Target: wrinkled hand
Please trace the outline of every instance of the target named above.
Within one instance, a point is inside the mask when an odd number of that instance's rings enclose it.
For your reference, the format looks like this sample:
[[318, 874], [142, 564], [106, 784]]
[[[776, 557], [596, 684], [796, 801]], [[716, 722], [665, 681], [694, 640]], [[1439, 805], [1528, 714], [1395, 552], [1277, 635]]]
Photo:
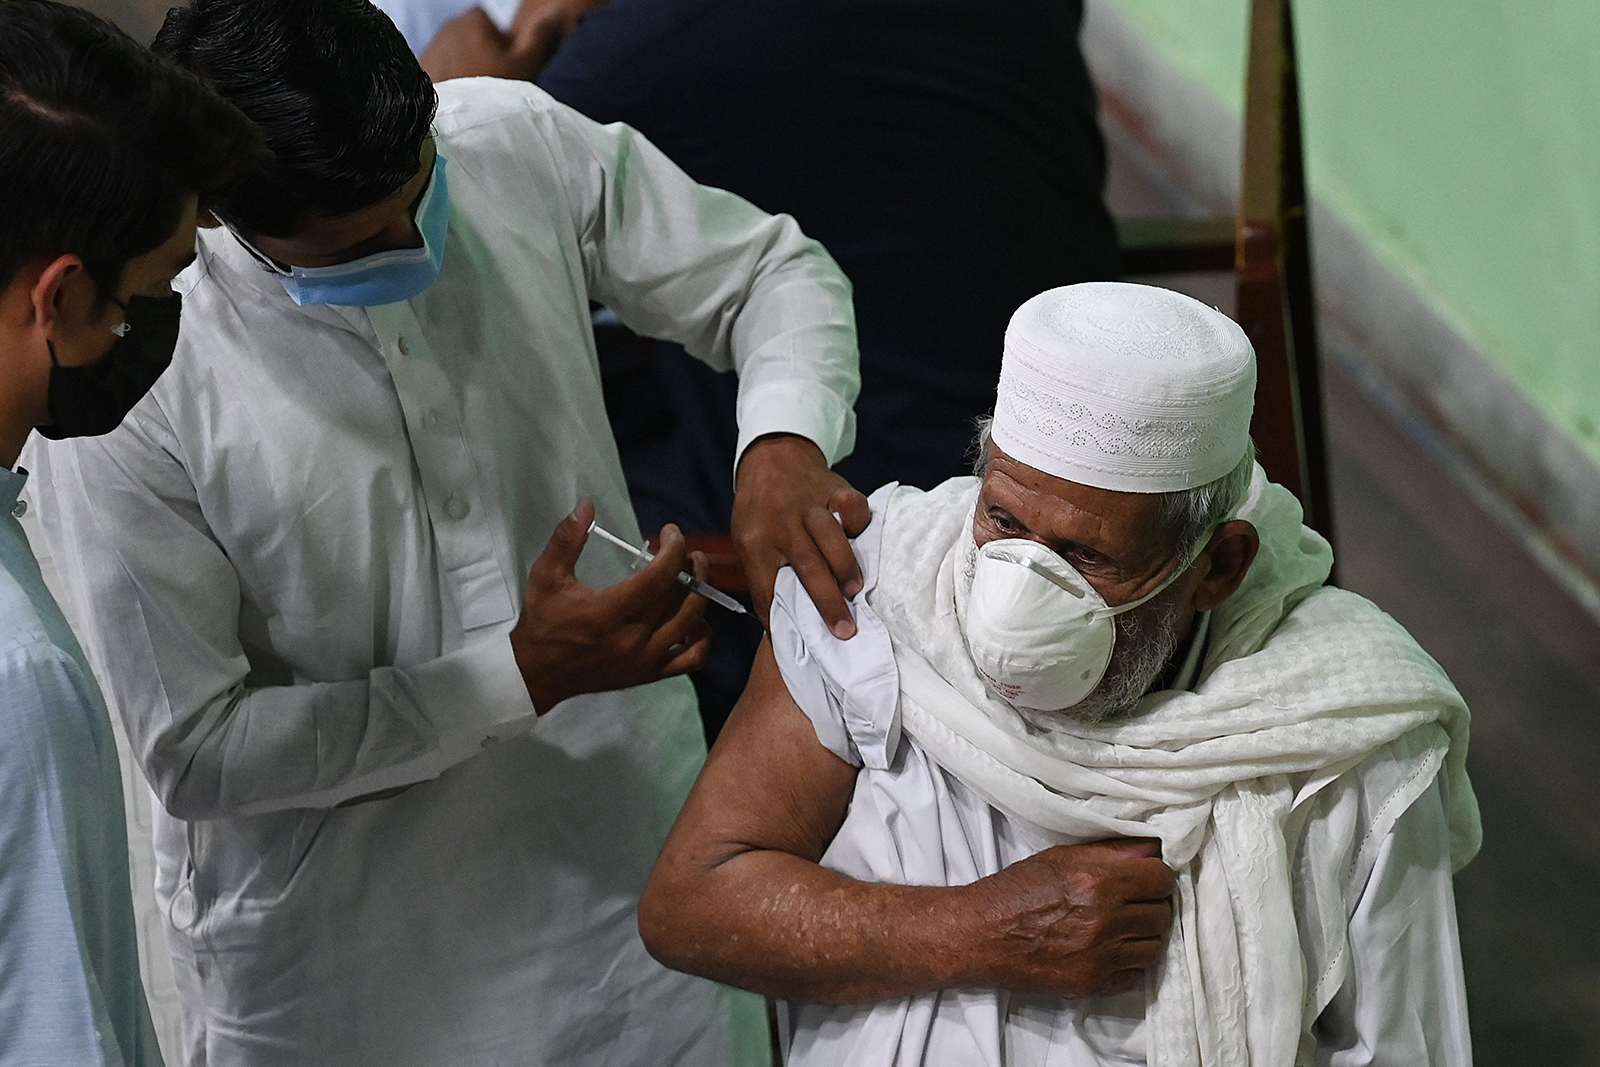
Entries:
[[533, 80], [548, 62], [583, 10], [593, 4], [584, 0], [523, 0], [509, 32], [502, 32], [481, 8], [474, 7], [446, 22], [420, 58], [421, 65], [435, 83], [459, 77], [486, 76], [517, 80]]
[[523, 611], [510, 636], [513, 653], [537, 713], [542, 714], [563, 700], [579, 694], [627, 688], [700, 669], [709, 653], [710, 633], [703, 619], [707, 601], [677, 580], [677, 574], [692, 562], [695, 575], [705, 579], [705, 557], [688, 554], [681, 531], [670, 525], [663, 529], [656, 558], [645, 569], [610, 587], [596, 590], [585, 586], [573, 573], [595, 514], [592, 503], [584, 499], [558, 527], [531, 569]]
[[1054, 995], [1091, 996], [1125, 992], [1137, 986], [1144, 971], [1161, 959], [1164, 937], [1172, 923], [1173, 872], [1159, 859], [1159, 843], [1146, 840], [1115, 840], [1049, 848], [966, 887], [973, 893], [980, 918], [978, 964], [972, 985]]
[[856, 632], [846, 599], [860, 591], [863, 579], [848, 539], [861, 533], [871, 520], [866, 497], [829, 469], [823, 453], [813, 442], [795, 435], [777, 434], [759, 438], [746, 449], [738, 468], [732, 531], [743, 561], [756, 609], [764, 624], [768, 619], [777, 571], [785, 564], [793, 566], [801, 583], [836, 637], [849, 638]]

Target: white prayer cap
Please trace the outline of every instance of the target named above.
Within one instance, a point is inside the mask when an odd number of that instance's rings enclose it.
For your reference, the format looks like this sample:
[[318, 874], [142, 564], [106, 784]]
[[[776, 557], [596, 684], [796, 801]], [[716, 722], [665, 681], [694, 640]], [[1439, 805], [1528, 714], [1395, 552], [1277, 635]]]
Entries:
[[1026, 301], [1013, 316], [1007, 330], [992, 436], [995, 445], [1013, 459], [1060, 478], [1110, 490], [1145, 493], [1171, 492], [1206, 484], [1230, 472], [1247, 453], [1256, 377], [1254, 352], [1242, 329], [1225, 315], [1189, 297], [1166, 289], [1123, 282], [1094, 282], [1055, 288]]

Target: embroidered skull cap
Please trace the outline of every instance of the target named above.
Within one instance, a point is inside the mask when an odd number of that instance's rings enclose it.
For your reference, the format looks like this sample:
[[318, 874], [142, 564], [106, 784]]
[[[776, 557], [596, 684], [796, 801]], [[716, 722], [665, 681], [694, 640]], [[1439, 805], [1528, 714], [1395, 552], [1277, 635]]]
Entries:
[[1254, 350], [1241, 328], [1224, 314], [1189, 297], [1167, 289], [1124, 282], [1094, 282], [1055, 288], [1030, 299], [1015, 312], [1007, 329], [992, 435], [995, 446], [1014, 459], [1059, 478], [1115, 491], [1159, 493], [1198, 487], [1230, 473], [1251, 447], [1249, 433], [1256, 377]]

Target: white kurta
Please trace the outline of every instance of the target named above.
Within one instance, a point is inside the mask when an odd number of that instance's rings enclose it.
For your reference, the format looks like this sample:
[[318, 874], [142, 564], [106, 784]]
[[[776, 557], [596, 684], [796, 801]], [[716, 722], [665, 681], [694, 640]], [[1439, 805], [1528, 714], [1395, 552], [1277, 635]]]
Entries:
[[[452, 212], [441, 278], [411, 303], [371, 309], [296, 306], [225, 232], [207, 232], [186, 282], [184, 328], [173, 367], [119, 430], [106, 437], [33, 448], [41, 516], [106, 687], [166, 812], [157, 829], [158, 887], [186, 1012], [187, 1061], [212, 1067], [728, 1063], [730, 994], [655, 964], [637, 939], [635, 904], [654, 857], [705, 752], [688, 681], [571, 699], [536, 722], [505, 636], [521, 609], [527, 571], [557, 522], [586, 494], [612, 531], [638, 535], [606, 418], [589, 321], [589, 301], [606, 303], [639, 332], [676, 339], [710, 363], [741, 371], [741, 445], [763, 432], [801, 432], [834, 460], [849, 449], [857, 378], [849, 283], [788, 218], [766, 216], [733, 196], [696, 186], [631, 129], [595, 126], [530, 86], [479, 79], [442, 85], [436, 137], [449, 168]], [[629, 573], [620, 555], [599, 544], [586, 551], [579, 576], [603, 586]], [[417, 782], [391, 798], [331, 808], [352, 795]]]
[[[1087, 841], [1050, 832], [999, 810], [928, 756], [901, 728], [895, 711], [896, 657], [875, 621], [848, 643], [834, 640], [789, 571], [780, 576], [773, 613], [774, 650], [787, 685], [825, 748], [861, 769], [846, 818], [822, 859], [823, 865], [860, 880], [921, 885], [962, 885], [978, 880], [1051, 846]], [[1447, 784], [1441, 774], [1395, 822], [1369, 871], [1352, 864], [1346, 884], [1330, 898], [1298, 893], [1304, 928], [1347, 923], [1351, 965], [1335, 996], [1314, 1023], [1315, 1062], [1322, 1067], [1428, 1066], [1469, 1067], [1471, 1054], [1451, 877]], [[1146, 1064], [1146, 989], [1119, 996], [1081, 1000], [1014, 995], [994, 990], [954, 990], [864, 1005], [786, 1005], [789, 1067], [1123, 1067]], [[1335, 839], [1325, 825], [1362, 828], [1397, 792], [1394, 768], [1406, 765], [1408, 739], [1381, 748], [1322, 792], [1301, 833], [1302, 841]], [[854, 544], [866, 584], [856, 603], [858, 621], [870, 608], [878, 571], [888, 487], [873, 496], [874, 522]], [[1204, 657], [1209, 619], [1202, 617], [1172, 687], [1192, 688]], [[1317, 974], [1332, 961], [1312, 958], [1307, 967]]]

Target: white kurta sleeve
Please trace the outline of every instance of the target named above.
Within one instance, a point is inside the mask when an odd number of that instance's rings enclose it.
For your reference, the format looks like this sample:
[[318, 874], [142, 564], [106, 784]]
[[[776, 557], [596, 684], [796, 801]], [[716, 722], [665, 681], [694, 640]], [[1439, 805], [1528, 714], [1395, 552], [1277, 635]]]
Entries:
[[1339, 1067], [1471, 1067], [1471, 1052], [1464, 981], [1453, 891], [1444, 787], [1438, 779], [1399, 818], [1384, 843], [1348, 926], [1351, 963], [1348, 976], [1316, 1023], [1318, 1065]]
[[171, 815], [189, 820], [252, 814], [286, 808], [331, 806], [351, 798], [431, 778], [478, 751], [488, 740], [526, 731], [536, 715], [503, 632], [416, 667], [377, 667], [363, 679], [257, 687], [246, 684], [251, 667], [239, 637], [240, 585], [234, 569], [207, 525], [176, 440], [155, 404], [147, 399], [113, 435], [51, 445], [43, 476], [50, 484], [41, 519], [103, 685], [150, 783]]
[[775, 661], [794, 702], [811, 721], [820, 744], [850, 765], [876, 770], [887, 769], [900, 743], [898, 670], [888, 629], [869, 602], [876, 586], [885, 512], [898, 483], [889, 483], [870, 496], [871, 522], [852, 542], [852, 548], [862, 572], [863, 588], [849, 601], [859, 631], [849, 642], [835, 638], [790, 566], [780, 569], [776, 580], [771, 614], [770, 639]]
[[787, 215], [769, 215], [734, 194], [695, 183], [643, 136], [623, 123], [602, 126], [554, 102], [544, 114], [581, 240], [591, 298], [610, 307], [635, 333], [675, 341], [717, 370], [735, 369], [739, 377], [737, 456], [758, 436], [784, 431], [814, 440], [832, 464], [850, 453], [855, 440], [853, 404], [859, 391], [859, 363], [850, 283], [830, 255]]

